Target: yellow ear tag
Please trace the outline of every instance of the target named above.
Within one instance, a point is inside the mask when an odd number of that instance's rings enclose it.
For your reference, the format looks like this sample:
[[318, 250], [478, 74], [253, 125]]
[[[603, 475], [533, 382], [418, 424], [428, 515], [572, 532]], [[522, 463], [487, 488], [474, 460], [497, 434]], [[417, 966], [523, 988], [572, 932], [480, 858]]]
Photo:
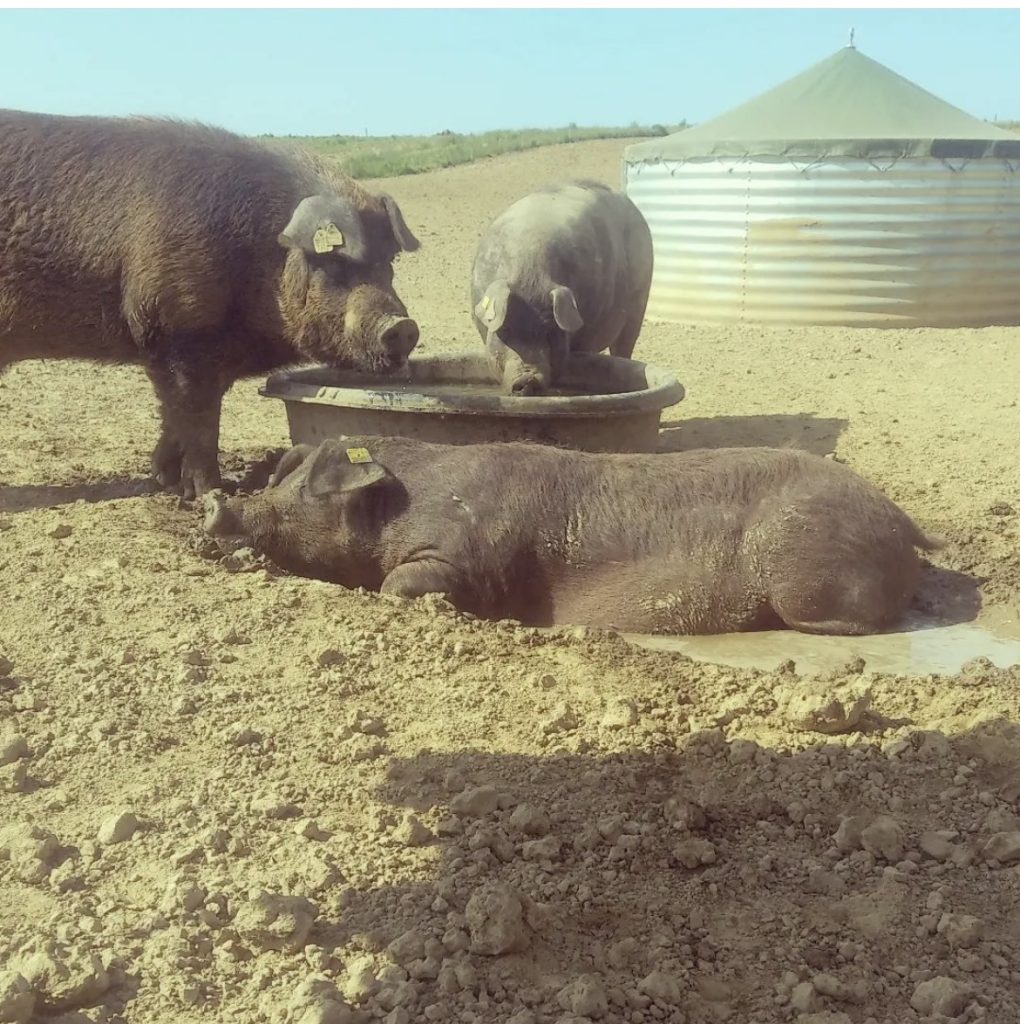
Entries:
[[335, 248], [344, 246], [344, 236], [334, 223], [330, 222], [316, 230], [313, 236], [313, 246], [316, 253], [323, 254], [330, 252]]
[[487, 310], [491, 303], [490, 297], [486, 294], [481, 301], [482, 308]]
[[346, 450], [347, 458], [351, 464], [364, 464], [373, 462], [372, 456], [368, 450], [364, 448], [350, 448]]

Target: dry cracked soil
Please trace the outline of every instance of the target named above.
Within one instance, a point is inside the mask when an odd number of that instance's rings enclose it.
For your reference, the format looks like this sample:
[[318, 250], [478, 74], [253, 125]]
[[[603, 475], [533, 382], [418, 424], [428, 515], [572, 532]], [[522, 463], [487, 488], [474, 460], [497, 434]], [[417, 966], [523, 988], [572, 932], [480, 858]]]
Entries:
[[[0, 1021], [260, 1024], [686, 1022], [854, 1024], [1020, 1020], [1020, 670], [972, 660], [955, 676], [878, 674], [859, 658], [818, 678], [793, 665], [745, 671], [634, 648], [618, 637], [577, 629], [543, 632], [465, 618], [436, 601], [399, 603], [281, 574], [255, 560], [214, 560], [198, 540], [199, 514], [145, 484], [148, 455], [155, 439], [155, 402], [140, 371], [69, 364], [19, 364], [0, 383]], [[673, 368], [689, 395], [665, 420], [670, 447], [787, 443], [840, 458], [949, 540], [927, 569], [917, 611], [951, 621], [973, 617], [978, 603], [1014, 621], [1020, 604], [1018, 408], [1020, 329], [876, 331], [647, 325], [636, 355]], [[476, 345], [466, 291], [473, 244], [490, 216], [533, 186], [570, 174], [618, 182], [620, 141], [553, 148], [387, 183], [424, 243], [398, 266], [397, 284], [422, 327], [424, 351]], [[237, 470], [288, 440], [283, 410], [246, 381], [227, 397], [222, 438], [225, 466]]]

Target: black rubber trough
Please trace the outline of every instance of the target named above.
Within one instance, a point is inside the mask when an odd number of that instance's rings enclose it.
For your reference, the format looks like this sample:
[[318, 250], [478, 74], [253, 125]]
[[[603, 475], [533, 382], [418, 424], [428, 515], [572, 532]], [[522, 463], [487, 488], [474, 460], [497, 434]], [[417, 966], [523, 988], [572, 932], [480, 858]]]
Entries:
[[554, 393], [524, 397], [503, 395], [496, 372], [485, 353], [412, 356], [404, 369], [393, 377], [373, 377], [356, 371], [317, 366], [275, 373], [260, 390], [259, 394], [285, 403], [292, 443], [315, 443], [332, 436], [400, 436], [441, 443], [480, 443], [496, 441], [526, 440], [589, 451], [651, 452], [657, 449], [661, 412], [684, 399], [684, 387], [670, 375], [655, 365], [603, 355], [572, 355]]

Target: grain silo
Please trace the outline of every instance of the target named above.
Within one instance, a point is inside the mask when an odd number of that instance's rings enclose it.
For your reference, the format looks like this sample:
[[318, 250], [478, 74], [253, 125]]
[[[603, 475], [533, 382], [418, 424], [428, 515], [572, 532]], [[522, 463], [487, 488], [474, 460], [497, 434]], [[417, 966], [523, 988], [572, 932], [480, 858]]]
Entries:
[[977, 326], [1020, 323], [1020, 137], [976, 118], [946, 103], [850, 46], [762, 95], [712, 121], [625, 149], [623, 185], [650, 223], [655, 245], [655, 274], [648, 310], [649, 318], [674, 321], [877, 326]]

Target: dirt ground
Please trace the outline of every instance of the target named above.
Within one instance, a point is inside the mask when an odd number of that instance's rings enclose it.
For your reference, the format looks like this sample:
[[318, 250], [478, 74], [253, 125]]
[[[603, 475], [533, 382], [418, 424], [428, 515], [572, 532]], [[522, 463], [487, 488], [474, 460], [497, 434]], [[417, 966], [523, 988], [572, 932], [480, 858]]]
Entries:
[[[198, 513], [150, 489], [144, 478], [156, 428], [154, 400], [140, 371], [23, 363], [0, 382], [0, 1022], [240, 1022], [244, 1024], [641, 1022], [853, 1024], [1020, 1019], [1020, 671], [973, 661], [956, 677], [875, 676], [859, 661], [822, 679], [701, 664], [578, 629], [547, 633], [466, 619], [431, 601], [403, 605], [246, 565], [219, 565], [195, 546]], [[927, 572], [918, 609], [950, 619], [973, 617], [979, 597], [1002, 617], [1020, 613], [1020, 475], [1016, 471], [1020, 329], [917, 331], [714, 329], [648, 323], [635, 355], [673, 368], [689, 397], [665, 418], [668, 445], [791, 444], [838, 456], [950, 541]], [[476, 345], [466, 294], [473, 245], [489, 217], [533, 186], [570, 174], [619, 182], [619, 141], [549, 149], [384, 184], [398, 199], [424, 247], [400, 263], [397, 282], [429, 349]], [[244, 383], [227, 397], [222, 436], [225, 466], [236, 468], [287, 441], [284, 411]]]

